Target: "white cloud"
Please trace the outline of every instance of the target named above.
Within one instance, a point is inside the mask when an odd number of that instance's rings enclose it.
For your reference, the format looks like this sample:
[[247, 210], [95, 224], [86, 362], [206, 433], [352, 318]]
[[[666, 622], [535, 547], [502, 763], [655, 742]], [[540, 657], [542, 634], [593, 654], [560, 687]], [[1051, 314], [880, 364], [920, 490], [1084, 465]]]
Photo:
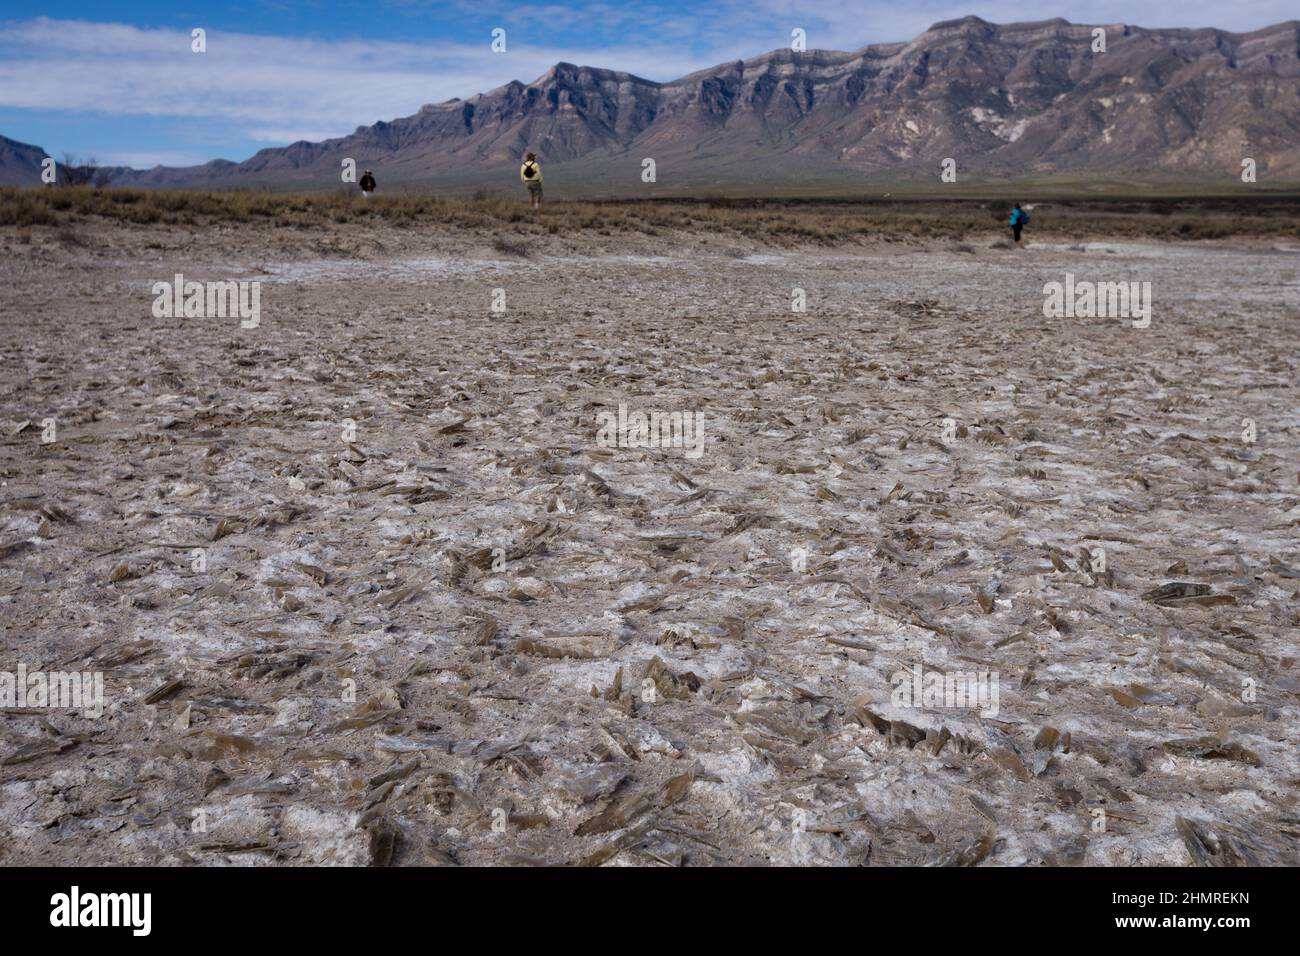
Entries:
[[282, 145], [300, 141], [317, 142], [340, 135], [337, 130], [329, 130], [322, 128], [311, 129], [302, 127], [277, 127], [273, 128], [257, 128], [246, 130], [243, 134], [252, 141]]
[[312, 138], [350, 133], [359, 125], [414, 113], [424, 104], [485, 92], [513, 79], [531, 83], [559, 60], [612, 67], [656, 79], [670, 79], [698, 66], [696, 57], [680, 50], [640, 46], [597, 50], [511, 46], [508, 54], [492, 54], [487, 41], [477, 44], [326, 41], [208, 32], [206, 54], [192, 53], [188, 32], [86, 22], [39, 19], [0, 27], [0, 106], [42, 110], [80, 110], [111, 114], [195, 118], [245, 123], [259, 140], [272, 130], [309, 133]]
[[139, 169], [147, 169], [157, 166], [184, 166], [199, 165], [208, 161], [209, 157], [195, 153], [171, 150], [159, 150], [157, 151], [110, 151], [95, 154], [94, 158], [100, 166], [127, 166]]

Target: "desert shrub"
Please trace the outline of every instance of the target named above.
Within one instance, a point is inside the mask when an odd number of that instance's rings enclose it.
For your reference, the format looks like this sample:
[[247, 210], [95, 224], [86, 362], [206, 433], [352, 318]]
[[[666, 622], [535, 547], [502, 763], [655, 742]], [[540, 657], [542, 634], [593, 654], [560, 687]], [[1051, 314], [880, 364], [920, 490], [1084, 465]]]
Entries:
[[99, 175], [98, 164], [96, 160], [92, 158], [81, 159], [65, 152], [63, 161], [57, 164], [56, 171], [56, 181], [60, 186], [69, 187], [86, 186], [96, 182], [105, 183], [105, 179]]
[[47, 201], [40, 201], [45, 198], [40, 194], [21, 193], [16, 195], [15, 202], [0, 202], [0, 222], [26, 227], [36, 225], [52, 225], [60, 220], [51, 209]]
[[[67, 186], [58, 188], [0, 187], [0, 224], [22, 227], [65, 224], [95, 217], [138, 225], [166, 222], [202, 224], [264, 222], [315, 230], [330, 222], [389, 223], [404, 228], [433, 225], [492, 230], [506, 225], [517, 232], [546, 233], [636, 231], [651, 236], [673, 231], [741, 236], [775, 244], [857, 242], [869, 237], [895, 241], [912, 235], [961, 241], [976, 235], [982, 243], [994, 221], [1003, 222], [1008, 200], [902, 200], [860, 202], [743, 201], [720, 199], [710, 202], [552, 202], [535, 212], [520, 200], [495, 198], [486, 190], [478, 190], [471, 199], [397, 194], [378, 196], [362, 203], [351, 193], [275, 193], [264, 191], [159, 191], [112, 187]], [[1038, 235], [1053, 234], [1071, 242], [1093, 237], [1147, 237], [1190, 240], [1249, 234], [1293, 236], [1300, 234], [1300, 203], [1290, 196], [1262, 199], [1225, 197], [1202, 200], [1064, 200], [1053, 203], [1051, 216], [1036, 216], [1031, 230]]]
[[506, 254], [521, 257], [526, 257], [530, 255], [530, 249], [526, 242], [522, 240], [516, 240], [498, 236], [493, 241], [492, 248], [496, 251]]

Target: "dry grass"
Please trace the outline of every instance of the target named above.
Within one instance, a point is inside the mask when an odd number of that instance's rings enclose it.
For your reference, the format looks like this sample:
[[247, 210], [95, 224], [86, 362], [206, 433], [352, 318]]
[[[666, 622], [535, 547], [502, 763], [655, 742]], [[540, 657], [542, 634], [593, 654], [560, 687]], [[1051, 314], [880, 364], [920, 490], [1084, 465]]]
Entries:
[[[75, 227], [76, 223], [98, 218], [144, 225], [162, 224], [201, 227], [218, 223], [264, 223], [282, 227], [316, 228], [327, 222], [507, 229], [518, 235], [570, 233], [581, 230], [607, 234], [637, 232], [656, 236], [663, 230], [692, 230], [743, 235], [777, 244], [800, 243], [834, 244], [867, 240], [943, 239], [960, 242], [1002, 227], [1009, 207], [1008, 201], [913, 199], [856, 202], [707, 199], [694, 202], [558, 202], [532, 212], [524, 202], [497, 198], [447, 199], [430, 196], [378, 196], [366, 201], [349, 192], [302, 194], [237, 191], [156, 191], [110, 188], [21, 189], [0, 187], [0, 225]], [[1147, 198], [1043, 201], [1034, 215], [1030, 234], [1061, 239], [1076, 237], [1212, 239], [1243, 235], [1300, 236], [1300, 197], [1262, 195], [1258, 197], [1194, 199]]]
[[516, 239], [510, 239], [498, 236], [494, 239], [493, 246], [494, 250], [510, 255], [518, 256], [522, 258], [530, 256], [530, 250], [528, 244], [524, 241]]

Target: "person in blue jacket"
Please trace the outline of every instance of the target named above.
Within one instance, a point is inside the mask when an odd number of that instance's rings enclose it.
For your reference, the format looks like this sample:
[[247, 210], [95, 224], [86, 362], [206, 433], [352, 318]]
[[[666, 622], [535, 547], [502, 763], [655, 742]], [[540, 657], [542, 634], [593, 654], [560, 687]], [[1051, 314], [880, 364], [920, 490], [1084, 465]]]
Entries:
[[1022, 209], [1018, 203], [1013, 206], [1009, 221], [1013, 235], [1014, 242], [1017, 247], [1023, 247], [1021, 237], [1022, 229], [1029, 221], [1029, 216]]

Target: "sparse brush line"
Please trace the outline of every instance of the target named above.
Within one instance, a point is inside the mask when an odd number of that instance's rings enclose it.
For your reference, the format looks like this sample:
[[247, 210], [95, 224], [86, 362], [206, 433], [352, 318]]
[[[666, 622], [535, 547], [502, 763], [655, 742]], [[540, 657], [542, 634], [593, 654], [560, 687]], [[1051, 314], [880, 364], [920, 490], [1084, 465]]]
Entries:
[[[167, 191], [82, 187], [35, 189], [0, 187], [0, 225], [57, 228], [56, 240], [69, 247], [81, 244], [78, 226], [98, 219], [145, 226], [168, 225], [197, 228], [220, 223], [241, 223], [316, 230], [338, 226], [391, 225], [399, 228], [436, 226], [507, 231], [517, 236], [566, 235], [581, 232], [659, 234], [683, 231], [741, 236], [777, 244], [837, 244], [873, 241], [955, 240], [1002, 237], [1010, 204], [1006, 198], [916, 198], [844, 200], [714, 199], [603, 202], [559, 201], [533, 211], [521, 202], [489, 197], [469, 199], [414, 195], [375, 196], [367, 201], [347, 192], [293, 194], [246, 191]], [[1036, 199], [1033, 237], [1067, 241], [1095, 238], [1219, 239], [1240, 236], [1300, 237], [1300, 195], [1264, 194], [1232, 197], [1131, 197]], [[521, 240], [498, 236], [496, 250], [525, 257], [529, 249]]]

